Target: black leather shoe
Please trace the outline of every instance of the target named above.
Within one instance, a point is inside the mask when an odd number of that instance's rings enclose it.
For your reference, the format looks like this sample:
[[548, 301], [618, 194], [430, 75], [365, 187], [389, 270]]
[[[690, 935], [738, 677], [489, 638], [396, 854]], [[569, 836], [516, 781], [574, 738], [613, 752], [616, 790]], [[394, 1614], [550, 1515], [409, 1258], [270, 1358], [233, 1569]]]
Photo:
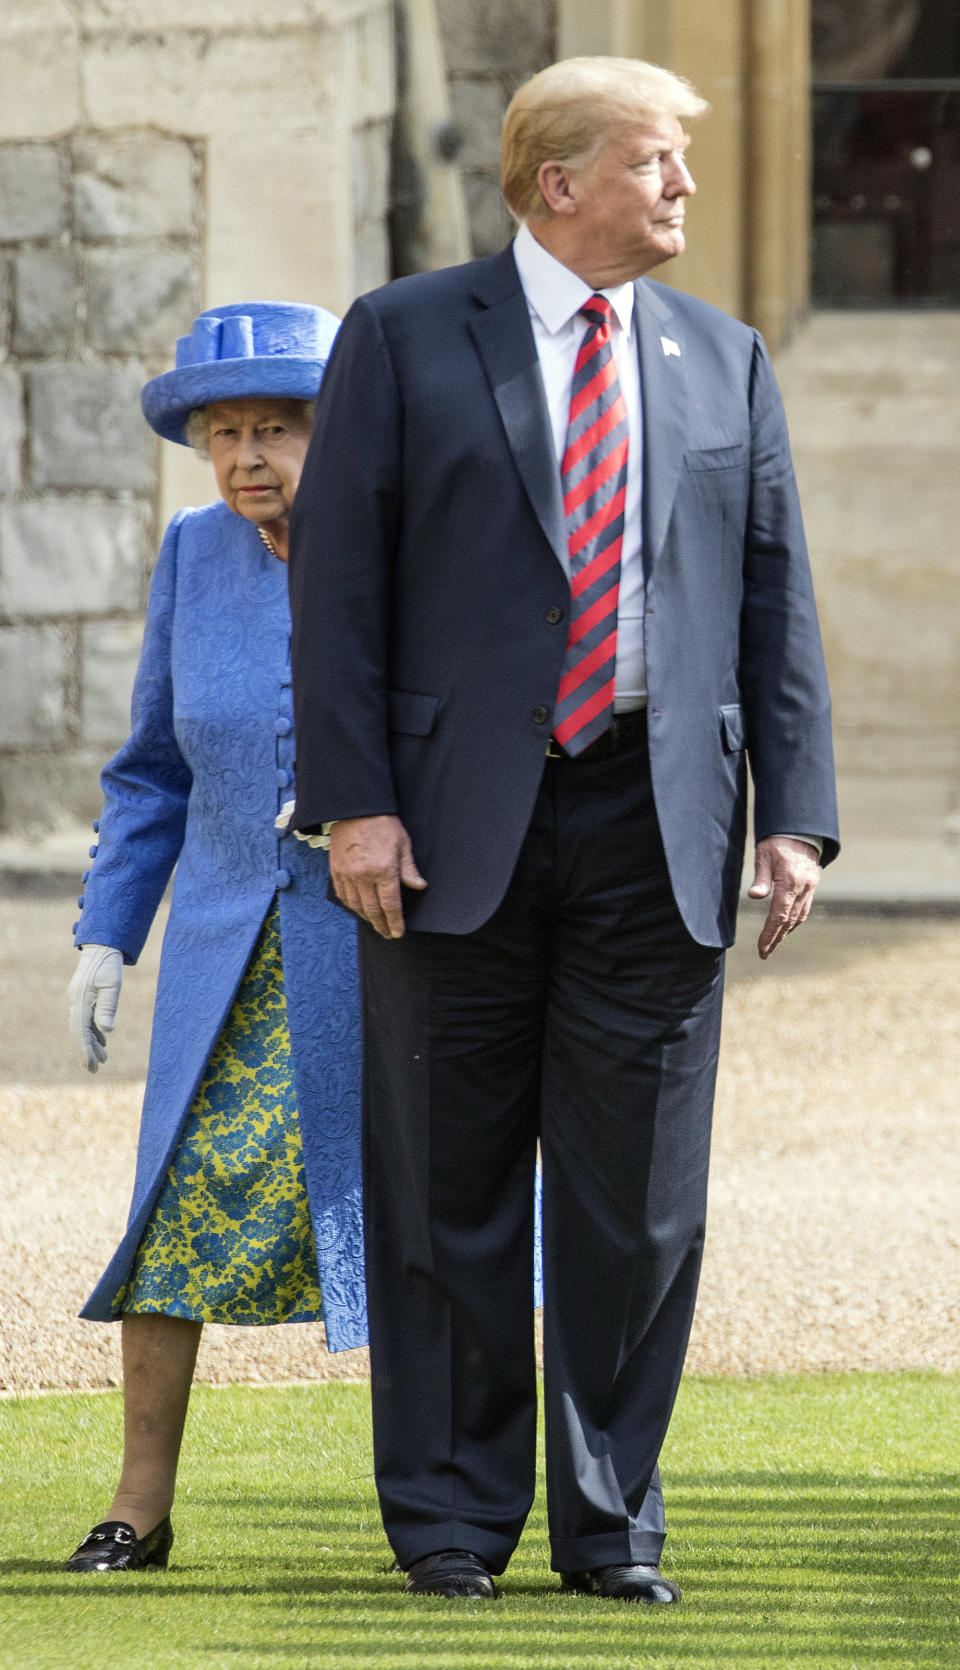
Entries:
[[144, 1539], [138, 1539], [131, 1524], [119, 1521], [104, 1521], [94, 1527], [64, 1564], [64, 1569], [73, 1572], [105, 1572], [138, 1570], [153, 1566], [166, 1568], [174, 1536], [168, 1515]]
[[480, 1557], [468, 1551], [456, 1550], [443, 1550], [426, 1556], [412, 1564], [407, 1570], [405, 1588], [410, 1594], [437, 1595], [447, 1598], [495, 1598], [497, 1592], [488, 1568]]
[[603, 1598], [650, 1604], [677, 1604], [681, 1598], [681, 1591], [676, 1584], [662, 1577], [658, 1567], [644, 1564], [622, 1564], [601, 1567], [592, 1570], [560, 1574], [563, 1590], [580, 1592]]

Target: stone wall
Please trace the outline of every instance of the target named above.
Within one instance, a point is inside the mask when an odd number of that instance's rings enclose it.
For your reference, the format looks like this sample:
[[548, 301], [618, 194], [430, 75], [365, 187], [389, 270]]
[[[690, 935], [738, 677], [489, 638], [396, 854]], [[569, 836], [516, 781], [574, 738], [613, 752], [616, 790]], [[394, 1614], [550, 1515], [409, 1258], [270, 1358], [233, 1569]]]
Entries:
[[500, 129], [506, 105], [521, 82], [556, 58], [556, 0], [528, 0], [521, 6], [510, 0], [437, 0], [449, 81], [452, 117], [466, 140], [460, 158], [475, 255], [493, 254], [504, 246], [512, 233], [512, 222], [502, 202], [499, 186]]
[[2, 0], [0, 22], [0, 832], [40, 833], [88, 816], [99, 806], [98, 768], [125, 736], [148, 578], [162, 525], [177, 506], [213, 497], [211, 473], [184, 448], [156, 442], [139, 414], [142, 381], [171, 364], [174, 342], [201, 307], [264, 297], [317, 302], [341, 313], [355, 294], [388, 278], [388, 154], [394, 99], [392, 0], [131, 0]]
[[140, 384], [166, 364], [171, 342], [188, 327], [202, 295], [203, 147], [182, 138], [132, 129], [108, 134], [78, 129], [57, 142], [0, 144], [0, 358], [0, 702], [3, 714], [0, 818], [5, 828], [52, 824], [96, 798], [98, 763], [125, 733], [147, 579], [156, 541], [157, 443], [138, 415]]

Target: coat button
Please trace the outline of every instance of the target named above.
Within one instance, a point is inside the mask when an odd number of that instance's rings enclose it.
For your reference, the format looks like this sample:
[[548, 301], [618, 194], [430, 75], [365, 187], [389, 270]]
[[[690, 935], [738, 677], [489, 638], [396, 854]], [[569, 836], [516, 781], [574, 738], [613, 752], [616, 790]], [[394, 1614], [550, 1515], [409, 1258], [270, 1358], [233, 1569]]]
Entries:
[[91, 873], [89, 869], [85, 869], [82, 873], [81, 879], [84, 884], [89, 880], [90, 873]]
[[71, 932], [74, 935], [76, 935], [80, 925], [78, 920], [72, 925]]
[[278, 787], [283, 788], [288, 787], [292, 781], [291, 774], [286, 768], [279, 768], [276, 772], [276, 782]]
[[98, 845], [92, 845], [89, 849], [89, 858], [94, 859], [97, 855], [98, 849]]
[[553, 606], [546, 611], [546, 620], [550, 625], [558, 624], [563, 618], [563, 610], [557, 606]]
[[81, 894], [77, 900], [77, 904], [78, 908], [82, 910], [84, 905], [84, 895]]
[[275, 872], [274, 879], [275, 887], [279, 890], [284, 890], [290, 886], [291, 882], [290, 872], [282, 867]]
[[531, 717], [534, 723], [541, 726], [547, 722], [549, 715], [548, 709], [541, 706], [533, 708]]
[[95, 833], [99, 833], [100, 827], [100, 823], [99, 819], [95, 818], [92, 823], [92, 828]]
[[275, 731], [278, 736], [287, 736], [292, 731], [292, 722], [289, 717], [283, 716], [279, 716], [275, 722]]

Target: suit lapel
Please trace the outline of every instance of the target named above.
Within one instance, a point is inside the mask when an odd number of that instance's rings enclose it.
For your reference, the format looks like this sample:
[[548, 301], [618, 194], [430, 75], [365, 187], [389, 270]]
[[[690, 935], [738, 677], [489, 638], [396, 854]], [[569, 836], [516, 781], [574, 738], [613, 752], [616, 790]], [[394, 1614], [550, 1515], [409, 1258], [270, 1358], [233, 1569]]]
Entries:
[[[483, 308], [468, 323], [491, 388], [518, 472], [544, 533], [565, 573], [570, 577], [562, 493], [536, 347], [511, 247], [489, 260], [476, 264], [475, 294]], [[649, 577], [665, 541], [683, 464], [688, 422], [685, 350], [669, 308], [642, 279], [635, 285], [643, 415], [643, 543], [645, 571]]]
[[474, 291], [484, 308], [469, 321], [469, 327], [490, 384], [517, 470], [541, 527], [565, 573], [569, 573], [565, 521], [559, 475], [538, 358], [525, 298], [520, 285], [511, 249], [487, 262]]
[[683, 464], [688, 422], [686, 364], [683, 341], [677, 334], [672, 313], [641, 279], [635, 286], [643, 417], [643, 532], [644, 566], [648, 579], [661, 552], [667, 532]]

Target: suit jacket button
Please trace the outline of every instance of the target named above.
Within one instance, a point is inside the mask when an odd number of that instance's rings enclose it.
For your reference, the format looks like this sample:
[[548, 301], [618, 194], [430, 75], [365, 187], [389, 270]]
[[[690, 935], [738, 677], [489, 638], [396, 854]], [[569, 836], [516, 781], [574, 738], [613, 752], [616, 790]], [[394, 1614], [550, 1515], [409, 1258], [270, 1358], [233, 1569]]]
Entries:
[[275, 731], [278, 736], [287, 736], [292, 731], [292, 721], [286, 716], [281, 715], [275, 722]]
[[550, 625], [558, 624], [563, 618], [563, 610], [556, 606], [552, 606], [546, 613], [546, 620]]
[[285, 869], [281, 868], [275, 872], [274, 879], [275, 887], [279, 890], [284, 890], [290, 886], [291, 882], [290, 872]]
[[535, 724], [542, 725], [547, 722], [549, 715], [548, 709], [542, 706], [538, 706], [532, 710], [532, 719]]

